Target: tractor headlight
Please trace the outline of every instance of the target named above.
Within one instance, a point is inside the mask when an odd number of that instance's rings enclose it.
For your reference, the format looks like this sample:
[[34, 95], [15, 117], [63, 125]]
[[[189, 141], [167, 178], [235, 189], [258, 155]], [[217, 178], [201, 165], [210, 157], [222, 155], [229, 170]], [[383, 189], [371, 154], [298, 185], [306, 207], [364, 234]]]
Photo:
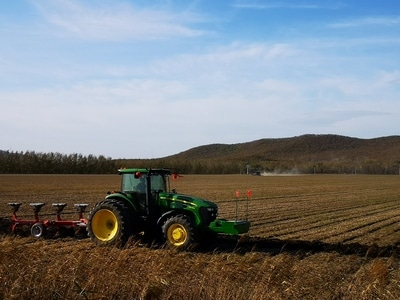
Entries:
[[200, 214], [203, 222], [207, 227], [209, 224], [209, 223], [215, 220], [217, 216], [217, 209], [212, 207], [201, 207], [200, 210]]

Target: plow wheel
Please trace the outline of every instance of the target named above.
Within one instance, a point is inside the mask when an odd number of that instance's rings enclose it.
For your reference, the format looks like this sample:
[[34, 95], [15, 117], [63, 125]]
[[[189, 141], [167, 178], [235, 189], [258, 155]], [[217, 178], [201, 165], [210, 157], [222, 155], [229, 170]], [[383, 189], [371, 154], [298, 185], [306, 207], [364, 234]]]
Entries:
[[46, 235], [46, 230], [45, 226], [41, 223], [35, 223], [31, 228], [31, 235], [36, 238], [39, 238], [44, 237], [45, 233]]
[[194, 242], [195, 238], [195, 231], [193, 226], [190, 220], [187, 216], [183, 215], [178, 215], [167, 219], [162, 228], [162, 230], [168, 246], [172, 248], [180, 249], [185, 250], [192, 246]]
[[97, 204], [92, 210], [89, 215], [87, 228], [89, 237], [95, 242], [100, 245], [110, 245], [123, 246], [128, 240], [131, 235], [137, 230], [136, 217], [132, 208], [128, 207], [123, 201], [116, 199], [108, 199]]

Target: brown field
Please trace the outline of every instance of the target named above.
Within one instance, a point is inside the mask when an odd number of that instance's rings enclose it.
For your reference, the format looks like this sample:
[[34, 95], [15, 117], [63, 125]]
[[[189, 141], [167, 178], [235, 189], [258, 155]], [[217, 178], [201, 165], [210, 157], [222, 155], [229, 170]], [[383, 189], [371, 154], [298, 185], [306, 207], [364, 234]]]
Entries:
[[[209, 199], [219, 204], [221, 218], [236, 218], [235, 191], [240, 191], [241, 196], [237, 206], [238, 218], [247, 218], [253, 223], [249, 235], [238, 239], [220, 239], [215, 246], [191, 252], [178, 252], [141, 245], [133, 241], [124, 249], [96, 247], [87, 239], [65, 238], [36, 239], [6, 234], [7, 228], [1, 226], [0, 251], [0, 299], [253, 299], [400, 299], [400, 270], [396, 255], [400, 240], [400, 176], [367, 176], [341, 175], [301, 176], [187, 175], [170, 184], [180, 192]], [[74, 203], [89, 203], [91, 208], [109, 190], [118, 190], [120, 177], [116, 175], [0, 175], [0, 217], [8, 221], [11, 210], [7, 202], [23, 202], [19, 216], [32, 217], [30, 202], [47, 202], [40, 215], [46, 218], [54, 218], [51, 202], [67, 202], [65, 218], [73, 218], [77, 215], [72, 209]], [[246, 201], [246, 190], [252, 190], [252, 196]]]

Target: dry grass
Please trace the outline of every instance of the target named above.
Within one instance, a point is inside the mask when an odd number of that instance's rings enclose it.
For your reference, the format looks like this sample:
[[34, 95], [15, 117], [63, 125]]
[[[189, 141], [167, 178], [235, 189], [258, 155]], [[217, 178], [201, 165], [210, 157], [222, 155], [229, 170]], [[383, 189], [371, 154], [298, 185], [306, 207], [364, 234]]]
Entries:
[[[254, 192], [249, 205], [249, 217], [254, 224], [249, 236], [257, 236], [267, 242], [273, 237], [285, 243], [294, 240], [305, 241], [296, 248], [286, 251], [284, 246], [280, 250], [257, 247], [250, 249], [232, 247], [223, 252], [217, 251], [177, 252], [169, 250], [143, 247], [133, 242], [124, 249], [96, 247], [87, 239], [56, 239], [36, 240], [30, 237], [4, 236], [0, 239], [0, 299], [250, 299], [400, 299], [400, 270], [396, 255], [399, 230], [398, 219], [399, 209], [396, 204], [400, 190], [397, 176], [309, 176], [275, 177], [239, 176], [186, 176], [171, 184], [179, 191], [206, 198], [220, 203], [221, 213], [231, 217], [234, 212], [234, 194], [239, 189], [244, 199], [248, 188]], [[103, 197], [107, 190], [118, 189], [120, 177], [116, 176], [0, 176], [0, 216], [9, 217], [10, 209], [6, 202], [24, 202], [21, 213], [31, 215], [28, 202], [48, 202], [45, 213], [55, 215], [51, 211], [51, 202], [68, 202], [70, 209], [73, 203], [88, 203], [92, 205]], [[304, 246], [315, 240], [330, 246], [356, 243], [370, 248], [368, 253], [347, 255], [340, 251], [328, 251]], [[383, 248], [391, 250], [382, 254], [379, 250]]]
[[30, 299], [301, 299], [396, 299], [400, 298], [399, 282], [400, 276], [397, 262], [393, 262], [391, 258], [378, 258], [369, 260], [353, 255], [340, 255], [336, 253], [326, 253], [306, 254], [301, 256], [285, 253], [273, 256], [263, 252], [231, 253], [182, 253], [160, 249], [151, 249], [134, 245], [124, 249], [96, 247], [87, 240], [34, 240], [30, 238], [16, 238], [8, 237], [1, 240], [1, 259], [0, 276], [2, 284], [0, 299], [13, 299], [21, 298]]

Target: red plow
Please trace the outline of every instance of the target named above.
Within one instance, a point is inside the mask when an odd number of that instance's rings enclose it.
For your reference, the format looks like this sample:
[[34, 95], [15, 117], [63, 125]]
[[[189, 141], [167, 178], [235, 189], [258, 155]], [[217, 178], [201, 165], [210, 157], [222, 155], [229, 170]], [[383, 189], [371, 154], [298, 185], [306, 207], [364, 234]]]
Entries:
[[55, 210], [56, 215], [56, 219], [44, 219], [40, 218], [39, 214], [45, 203], [29, 203], [33, 210], [34, 216], [32, 219], [21, 219], [17, 217], [17, 213], [22, 203], [8, 203], [12, 208], [12, 224], [11, 231], [14, 233], [18, 227], [28, 226], [30, 229], [31, 235], [36, 238], [44, 237], [49, 229], [54, 229], [62, 236], [70, 236], [86, 234], [87, 219], [82, 216], [85, 212], [88, 204], [73, 204], [78, 213], [78, 218], [75, 220], [69, 220], [61, 218], [61, 213], [67, 205], [66, 203], [53, 203], [52, 205]]

